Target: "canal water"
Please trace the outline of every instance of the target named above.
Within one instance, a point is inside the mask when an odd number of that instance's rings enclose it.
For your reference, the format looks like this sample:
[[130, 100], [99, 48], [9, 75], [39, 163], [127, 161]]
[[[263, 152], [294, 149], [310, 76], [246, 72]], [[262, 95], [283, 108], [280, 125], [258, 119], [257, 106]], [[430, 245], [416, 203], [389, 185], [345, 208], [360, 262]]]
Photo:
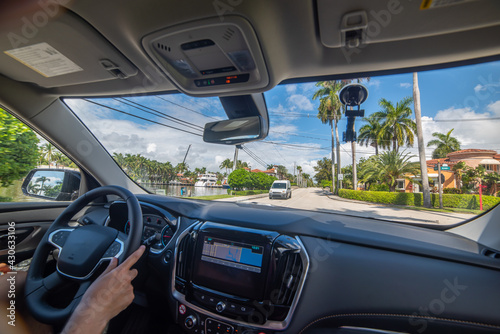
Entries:
[[[196, 187], [192, 186], [168, 185], [154, 185], [142, 184], [142, 187], [153, 193], [170, 196], [177, 197], [207, 196], [212, 195], [227, 194], [227, 189], [219, 188]], [[0, 201], [4, 198], [10, 198], [14, 202], [38, 202], [43, 200], [36, 198], [23, 195], [21, 188], [22, 181], [15, 181], [10, 187], [0, 187]]]
[[141, 184], [144, 188], [153, 193], [170, 196], [177, 197], [207, 196], [214, 195], [227, 194], [227, 189], [219, 188], [197, 187], [191, 186], [169, 185], [153, 185]]

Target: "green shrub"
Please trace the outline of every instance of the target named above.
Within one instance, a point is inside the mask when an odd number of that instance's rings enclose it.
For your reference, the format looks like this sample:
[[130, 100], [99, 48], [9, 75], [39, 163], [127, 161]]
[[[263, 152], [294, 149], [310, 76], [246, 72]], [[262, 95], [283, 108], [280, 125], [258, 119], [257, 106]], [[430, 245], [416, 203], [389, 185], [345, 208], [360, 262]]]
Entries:
[[332, 185], [332, 181], [330, 180], [322, 180], [320, 185], [321, 185], [322, 188], [331, 187]]
[[388, 185], [384, 183], [385, 184], [378, 184], [374, 183], [376, 184], [371, 184], [369, 188], [369, 191], [380, 191], [389, 192], [389, 187]]
[[462, 193], [460, 189], [456, 188], [444, 188], [443, 190], [443, 194], [460, 194]]
[[[406, 193], [374, 191], [359, 191], [343, 189], [339, 189], [339, 197], [351, 199], [377, 203], [402, 205], [423, 206], [423, 197], [422, 193]], [[443, 207], [454, 208], [461, 208], [466, 209], [479, 210], [479, 195], [455, 194], [443, 194]], [[500, 198], [492, 196], [483, 196], [483, 209], [487, 210], [500, 203]], [[432, 207], [439, 208], [439, 194], [431, 194], [431, 201]]]

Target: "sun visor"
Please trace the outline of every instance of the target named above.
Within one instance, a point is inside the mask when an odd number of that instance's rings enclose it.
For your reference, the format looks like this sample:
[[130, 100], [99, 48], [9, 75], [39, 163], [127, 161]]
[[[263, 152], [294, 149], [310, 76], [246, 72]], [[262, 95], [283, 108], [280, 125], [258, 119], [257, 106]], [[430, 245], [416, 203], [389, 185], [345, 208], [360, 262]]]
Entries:
[[365, 1], [357, 0], [343, 1], [317, 0], [317, 9], [321, 41], [324, 46], [331, 48], [361, 48], [363, 45], [413, 39], [454, 33], [493, 26], [500, 24], [500, 18], [497, 11], [500, 5], [499, 0], [460, 0], [448, 1], [426, 0], [405, 1], [391, 0], [379, 0]]
[[83, 19], [70, 11], [54, 6], [45, 8], [35, 6], [28, 8], [21, 19], [0, 22], [3, 31], [10, 31], [0, 38], [0, 73], [14, 80], [33, 83], [45, 88], [58, 87], [93, 82], [124, 79], [137, 74], [137, 69], [115, 48], [99, 33]]

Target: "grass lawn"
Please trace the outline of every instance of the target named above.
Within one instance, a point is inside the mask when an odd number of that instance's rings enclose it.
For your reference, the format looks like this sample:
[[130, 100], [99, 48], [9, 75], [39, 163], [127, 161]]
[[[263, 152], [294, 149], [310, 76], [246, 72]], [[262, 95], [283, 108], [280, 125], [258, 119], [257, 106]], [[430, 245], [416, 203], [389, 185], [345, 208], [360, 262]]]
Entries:
[[236, 196], [225, 194], [221, 194], [223, 195], [217, 195], [201, 196], [197, 196], [189, 197], [189, 199], [196, 199], [209, 200], [213, 200], [227, 198], [235, 197]]

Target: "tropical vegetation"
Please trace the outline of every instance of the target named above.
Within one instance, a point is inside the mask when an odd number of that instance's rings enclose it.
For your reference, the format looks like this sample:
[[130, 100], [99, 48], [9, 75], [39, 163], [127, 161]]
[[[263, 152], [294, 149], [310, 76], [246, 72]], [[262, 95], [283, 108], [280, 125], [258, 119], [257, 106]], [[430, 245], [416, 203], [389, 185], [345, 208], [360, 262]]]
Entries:
[[460, 142], [455, 138], [450, 135], [454, 129], [452, 129], [445, 134], [437, 132], [433, 132], [432, 136], [436, 138], [428, 142], [427, 147], [436, 146], [432, 154], [432, 159], [446, 158], [447, 154], [453, 152], [460, 150]]

